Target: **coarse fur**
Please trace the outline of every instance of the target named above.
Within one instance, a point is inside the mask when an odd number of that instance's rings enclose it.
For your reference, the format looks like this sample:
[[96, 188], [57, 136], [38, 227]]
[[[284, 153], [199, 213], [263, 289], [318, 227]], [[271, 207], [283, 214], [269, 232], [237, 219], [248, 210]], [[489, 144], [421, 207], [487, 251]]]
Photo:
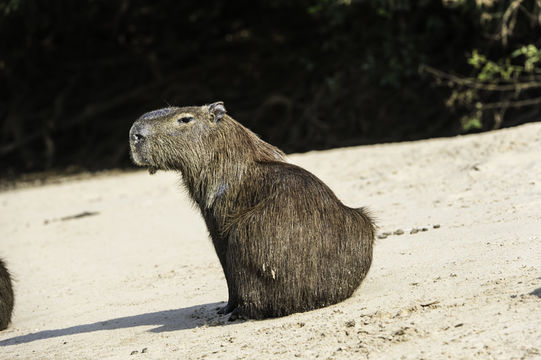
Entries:
[[371, 265], [375, 230], [373, 222], [365, 210], [350, 208], [342, 204], [332, 191], [313, 174], [286, 161], [283, 152], [264, 141], [227, 115], [222, 102], [196, 107], [170, 107], [145, 114], [135, 121], [130, 131], [130, 143], [132, 158], [136, 164], [148, 167], [151, 173], [160, 170], [176, 170], [182, 173], [183, 182], [193, 200], [199, 207], [204, 218], [227, 281], [229, 300], [222, 313], [233, 312], [232, 319], [239, 317], [257, 319], [282, 316], [335, 304], [351, 296], [366, 275]]
[[0, 259], [0, 330], [6, 329], [10, 322], [14, 304], [14, 295], [10, 273], [8, 271], [2, 259]]

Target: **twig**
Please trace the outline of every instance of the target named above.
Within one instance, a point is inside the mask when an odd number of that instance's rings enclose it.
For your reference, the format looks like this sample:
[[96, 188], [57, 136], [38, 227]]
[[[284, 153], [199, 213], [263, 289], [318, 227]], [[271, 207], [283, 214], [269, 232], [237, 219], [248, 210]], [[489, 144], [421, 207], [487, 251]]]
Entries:
[[61, 221], [65, 221], [82, 218], [84, 217], [97, 215], [100, 213], [96, 211], [90, 212], [92, 211], [85, 211], [74, 215], [67, 216], [60, 218]]
[[501, 39], [503, 46], [507, 46], [507, 39], [512, 33], [516, 24], [517, 11], [520, 7], [523, 0], [515, 0], [511, 2], [511, 3], [504, 13], [500, 25], [500, 33], [499, 35]]
[[502, 85], [498, 84], [491, 84], [483, 83], [472, 78], [469, 78], [453, 75], [423, 64], [419, 67], [420, 72], [425, 72], [435, 77], [444, 79], [459, 85], [467, 86], [476, 89], [490, 91], [518, 91], [535, 88], [541, 88], [541, 82], [537, 81], [519, 82], [518, 83]]
[[435, 300], [433, 301], [428, 303], [422, 304], [418, 304], [422, 307], [427, 307], [433, 305], [439, 304], [440, 301], [439, 300]]
[[483, 104], [482, 103], [481, 107], [483, 110], [487, 109], [491, 109], [513, 107], [515, 108], [535, 105], [540, 104], [541, 104], [541, 97], [536, 97], [538, 98], [534, 98], [517, 101], [506, 101]]

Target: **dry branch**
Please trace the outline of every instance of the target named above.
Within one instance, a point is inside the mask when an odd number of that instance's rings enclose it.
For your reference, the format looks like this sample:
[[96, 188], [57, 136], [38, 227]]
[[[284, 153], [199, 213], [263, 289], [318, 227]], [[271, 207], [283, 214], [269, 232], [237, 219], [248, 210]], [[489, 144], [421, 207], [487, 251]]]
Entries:
[[445, 72], [423, 64], [420, 67], [420, 73], [427, 73], [438, 79], [443, 79], [455, 84], [464, 86], [480, 90], [491, 91], [502, 91], [500, 92], [511, 91], [518, 92], [529, 89], [537, 88], [541, 88], [541, 81], [531, 81], [519, 82], [508, 84], [498, 84], [482, 82], [473, 78], [454, 75]]

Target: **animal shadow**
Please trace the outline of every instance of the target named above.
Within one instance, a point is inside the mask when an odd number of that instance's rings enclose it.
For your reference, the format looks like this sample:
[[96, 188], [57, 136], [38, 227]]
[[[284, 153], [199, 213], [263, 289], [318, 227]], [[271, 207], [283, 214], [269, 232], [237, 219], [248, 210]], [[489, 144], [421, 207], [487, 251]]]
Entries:
[[5, 339], [0, 341], [0, 346], [6, 346], [32, 342], [38, 340], [60, 337], [69, 335], [78, 334], [148, 325], [156, 325], [157, 327], [148, 331], [157, 333], [195, 328], [205, 325], [226, 325], [232, 323], [227, 320], [228, 316], [223, 316], [217, 315], [217, 307], [224, 306], [224, 302], [217, 302], [171, 310], [167, 310], [137, 315], [115, 318], [113, 319], [59, 329], [49, 330], [45, 330]]

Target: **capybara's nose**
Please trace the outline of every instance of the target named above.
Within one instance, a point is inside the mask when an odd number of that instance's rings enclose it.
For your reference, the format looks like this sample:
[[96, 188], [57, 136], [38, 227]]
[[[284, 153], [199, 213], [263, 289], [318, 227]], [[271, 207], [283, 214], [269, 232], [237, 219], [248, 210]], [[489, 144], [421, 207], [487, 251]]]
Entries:
[[139, 133], [135, 133], [134, 135], [133, 133], [133, 140], [136, 142], [144, 139], [144, 135], [143, 135]]
[[143, 124], [134, 123], [130, 130], [130, 140], [135, 144], [136, 144], [143, 141], [149, 134], [148, 127]]

